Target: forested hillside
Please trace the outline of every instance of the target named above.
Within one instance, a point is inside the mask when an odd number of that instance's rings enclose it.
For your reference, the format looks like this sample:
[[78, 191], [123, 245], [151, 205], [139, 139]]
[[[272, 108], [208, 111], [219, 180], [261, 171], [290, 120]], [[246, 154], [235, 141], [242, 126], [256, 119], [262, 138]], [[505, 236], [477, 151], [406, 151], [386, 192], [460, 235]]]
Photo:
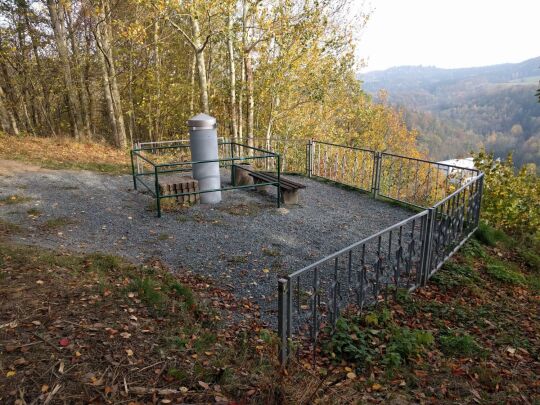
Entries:
[[516, 164], [520, 166], [531, 161], [540, 166], [540, 104], [535, 96], [540, 74], [540, 58], [535, 58], [521, 63], [462, 69], [440, 69], [432, 67], [404, 67], [394, 68], [381, 72], [373, 72], [362, 76], [363, 88], [375, 95], [382, 87], [388, 91], [387, 97], [389, 102], [404, 109], [404, 115], [409, 127], [419, 129], [419, 143], [427, 149], [433, 158], [440, 159], [465, 155], [484, 146], [489, 151], [493, 151], [497, 157], [504, 157], [509, 152], [513, 152]]
[[322, 138], [386, 149], [393, 147], [402, 152], [415, 149], [415, 136], [402, 123], [394, 111], [384, 106], [373, 104], [362, 90], [355, 77], [357, 68], [353, 36], [368, 16], [351, 14], [351, 0], [285, 2], [276, 0], [202, 1], [183, 2], [164, 0], [1, 0], [0, 5], [0, 118], [3, 131], [12, 134], [27, 133], [40, 136], [69, 135], [77, 139], [102, 139], [123, 148], [133, 140], [159, 140], [182, 136], [186, 130], [186, 119], [202, 110], [217, 117], [221, 134], [250, 143], [256, 137]]

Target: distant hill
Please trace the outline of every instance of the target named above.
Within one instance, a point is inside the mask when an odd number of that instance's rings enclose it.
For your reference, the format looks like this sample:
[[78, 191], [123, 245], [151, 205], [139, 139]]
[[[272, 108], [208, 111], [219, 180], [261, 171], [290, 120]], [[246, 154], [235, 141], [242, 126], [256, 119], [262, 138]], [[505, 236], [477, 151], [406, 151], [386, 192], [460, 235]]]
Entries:
[[540, 76], [540, 56], [520, 63], [456, 69], [443, 69], [434, 67], [412, 66], [403, 66], [359, 75], [359, 79], [363, 81], [364, 90], [376, 96], [381, 89], [388, 91], [388, 102], [403, 108], [408, 125], [421, 131], [420, 143], [427, 148], [432, 158], [439, 159], [462, 156], [483, 146], [503, 157], [512, 150], [517, 165], [534, 161], [540, 168], [540, 104], [535, 96]]

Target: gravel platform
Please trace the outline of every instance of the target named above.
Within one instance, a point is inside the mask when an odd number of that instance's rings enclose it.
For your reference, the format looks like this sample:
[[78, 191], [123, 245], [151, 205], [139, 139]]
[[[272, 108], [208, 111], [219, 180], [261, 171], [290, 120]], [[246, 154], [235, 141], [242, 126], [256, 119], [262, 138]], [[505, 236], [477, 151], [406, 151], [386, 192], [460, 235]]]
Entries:
[[[16, 194], [30, 199], [26, 202], [0, 206], [0, 219], [22, 226], [26, 231], [12, 237], [14, 241], [51, 248], [83, 252], [105, 252], [120, 255], [137, 262], [158, 257], [176, 271], [190, 271], [209, 277], [219, 284], [230, 287], [237, 296], [250, 298], [260, 306], [262, 320], [272, 323], [276, 313], [277, 276], [295, 271], [321, 258], [410, 216], [410, 210], [375, 200], [368, 195], [297, 176], [288, 176], [294, 181], [305, 185], [306, 189], [300, 191], [300, 204], [277, 209], [274, 188], [268, 194], [253, 190], [235, 190], [222, 193], [223, 201], [215, 206], [200, 205], [163, 213], [162, 219], [156, 217], [151, 196], [133, 190], [132, 176], [110, 176], [87, 171], [47, 170], [0, 160], [0, 166], [11, 165], [0, 177], [0, 198]], [[29, 215], [28, 210], [34, 208], [42, 213], [37, 216]], [[228, 174], [223, 172], [223, 181], [228, 182]]]

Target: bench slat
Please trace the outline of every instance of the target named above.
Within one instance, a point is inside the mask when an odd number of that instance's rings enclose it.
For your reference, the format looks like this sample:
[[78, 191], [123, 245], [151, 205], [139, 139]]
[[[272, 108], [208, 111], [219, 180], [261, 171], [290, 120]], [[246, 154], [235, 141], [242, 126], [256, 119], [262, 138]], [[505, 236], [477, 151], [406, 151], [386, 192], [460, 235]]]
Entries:
[[[280, 185], [282, 189], [294, 190], [301, 189], [305, 188], [305, 185], [299, 184], [285, 178], [280, 177]], [[262, 180], [266, 182], [277, 182], [278, 180], [277, 176], [267, 173], [261, 172], [248, 174], [254, 178], [254, 179], [258, 179]]]

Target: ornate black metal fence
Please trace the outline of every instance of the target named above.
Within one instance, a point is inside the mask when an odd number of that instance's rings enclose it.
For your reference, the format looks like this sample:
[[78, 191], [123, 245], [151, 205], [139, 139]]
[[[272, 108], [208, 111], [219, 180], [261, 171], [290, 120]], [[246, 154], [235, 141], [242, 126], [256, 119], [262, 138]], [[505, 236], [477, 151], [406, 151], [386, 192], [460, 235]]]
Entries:
[[421, 209], [417, 214], [369, 237], [353, 244], [283, 278], [278, 280], [278, 332], [280, 340], [279, 358], [284, 365], [288, 358], [301, 348], [309, 346], [315, 359], [320, 332], [326, 325], [332, 330], [343, 310], [362, 310], [365, 306], [383, 300], [403, 288], [410, 291], [424, 284], [472, 234], [478, 226], [484, 174], [476, 170], [432, 162], [420, 159], [316, 141], [308, 141], [306, 171], [308, 176], [321, 178], [369, 192], [376, 198], [380, 196]]

